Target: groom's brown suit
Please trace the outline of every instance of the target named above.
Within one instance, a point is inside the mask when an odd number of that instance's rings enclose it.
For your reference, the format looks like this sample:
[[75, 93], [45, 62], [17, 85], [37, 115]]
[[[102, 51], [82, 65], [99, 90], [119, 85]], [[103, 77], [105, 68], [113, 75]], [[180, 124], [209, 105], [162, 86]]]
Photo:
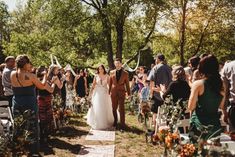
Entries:
[[125, 111], [124, 104], [126, 91], [129, 96], [130, 94], [129, 77], [127, 72], [122, 69], [121, 75], [119, 80], [117, 82], [116, 72], [117, 74], [116, 70], [111, 71], [110, 74], [109, 92], [111, 95], [113, 111], [114, 119], [114, 126], [118, 125], [117, 124], [117, 109], [119, 105], [119, 109], [121, 125], [124, 126], [125, 124]]

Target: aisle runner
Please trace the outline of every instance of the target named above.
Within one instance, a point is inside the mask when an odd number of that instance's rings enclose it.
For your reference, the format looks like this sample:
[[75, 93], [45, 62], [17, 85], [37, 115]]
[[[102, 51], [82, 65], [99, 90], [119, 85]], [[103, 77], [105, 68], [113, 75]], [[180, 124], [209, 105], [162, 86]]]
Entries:
[[81, 148], [80, 152], [78, 153], [80, 154], [76, 156], [78, 157], [114, 157], [114, 152], [115, 146], [113, 145], [85, 145], [85, 147]]
[[86, 140], [105, 141], [114, 141], [115, 139], [115, 131], [107, 131], [93, 130], [91, 129], [86, 137], [85, 141]]

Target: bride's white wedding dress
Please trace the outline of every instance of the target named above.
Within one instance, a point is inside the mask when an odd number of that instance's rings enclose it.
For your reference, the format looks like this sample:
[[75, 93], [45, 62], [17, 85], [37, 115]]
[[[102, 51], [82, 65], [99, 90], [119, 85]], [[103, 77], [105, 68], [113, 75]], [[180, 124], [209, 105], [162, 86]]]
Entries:
[[91, 129], [99, 130], [103, 130], [111, 128], [114, 122], [114, 119], [112, 109], [112, 105], [111, 98], [108, 92], [108, 86], [107, 75], [103, 81], [97, 74], [95, 77], [96, 81], [96, 85], [94, 90], [93, 90], [91, 102], [92, 102], [92, 106], [90, 108], [87, 115], [87, 123], [93, 128]]

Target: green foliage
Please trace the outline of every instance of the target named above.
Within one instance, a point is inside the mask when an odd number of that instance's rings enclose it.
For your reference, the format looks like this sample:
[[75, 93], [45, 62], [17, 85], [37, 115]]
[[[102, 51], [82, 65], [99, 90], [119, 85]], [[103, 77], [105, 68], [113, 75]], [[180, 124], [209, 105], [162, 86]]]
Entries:
[[[5, 40], [3, 40], [4, 52], [7, 55], [16, 55], [24, 53], [28, 54], [32, 59], [35, 65], [50, 65], [49, 53], [57, 56], [62, 65], [69, 63], [73, 66], [95, 66], [101, 63], [107, 64], [107, 56], [111, 46], [113, 53], [111, 57], [121, 54], [125, 61], [133, 57], [139, 49], [149, 41], [151, 44], [151, 51], [142, 52], [141, 66], [152, 61], [151, 56], [146, 60], [146, 56], [150, 56], [159, 52], [165, 54], [169, 64], [178, 64], [180, 60], [180, 40], [182, 13], [182, 5], [180, 0], [137, 0], [125, 1], [115, 0], [110, 1], [100, 0], [96, 1], [90, 0], [28, 0], [26, 6], [19, 8], [11, 13], [11, 19], [6, 9], [5, 3], [1, 2], [0, 11], [0, 33], [4, 35]], [[234, 33], [235, 29], [234, 25], [235, 19], [234, 15], [235, 5], [233, 1], [229, 0], [222, 1], [204, 0], [187, 0], [186, 21], [184, 52], [184, 59], [187, 59], [193, 55], [204, 53], [213, 53], [222, 61], [235, 58], [235, 37]], [[107, 32], [111, 31], [111, 37], [107, 38]]]
[[176, 102], [173, 101], [173, 96], [171, 95], [165, 99], [164, 103], [161, 107], [162, 111], [160, 114], [164, 117], [161, 118], [165, 121], [166, 121], [167, 126], [169, 126], [170, 130], [173, 133], [177, 128], [178, 130], [178, 125], [180, 121], [180, 119], [184, 117], [184, 114], [186, 110], [187, 106], [187, 101], [182, 101], [181, 99]]
[[10, 16], [7, 10], [7, 8], [6, 4], [2, 1], [0, 1], [0, 62], [1, 64], [4, 60], [3, 49], [2, 44], [4, 41], [8, 41], [10, 40], [9, 37], [9, 29], [7, 23], [9, 19]]

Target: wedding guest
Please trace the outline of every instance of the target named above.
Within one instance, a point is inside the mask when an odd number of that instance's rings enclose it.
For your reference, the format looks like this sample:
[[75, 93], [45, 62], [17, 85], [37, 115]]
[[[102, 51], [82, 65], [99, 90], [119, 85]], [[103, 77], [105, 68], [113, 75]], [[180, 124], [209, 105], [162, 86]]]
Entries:
[[73, 106], [76, 95], [75, 89], [73, 87], [74, 81], [74, 77], [71, 71], [70, 70], [66, 70], [65, 77], [66, 75], [65, 81], [66, 97], [66, 107], [67, 107], [71, 109], [73, 109]]
[[[51, 105], [52, 99], [52, 94], [54, 90], [55, 86], [54, 82], [56, 78], [52, 78], [52, 80], [47, 80], [46, 82], [48, 86], [51, 86], [51, 88], [47, 89], [38, 89], [37, 87], [37, 101], [39, 109], [39, 116], [40, 124], [39, 122], [40, 130], [40, 140], [42, 144], [47, 143], [48, 137], [52, 131], [53, 129], [53, 120], [52, 103]], [[42, 81], [44, 77], [44, 72], [48, 70], [44, 67], [42, 66], [38, 68], [36, 73], [39, 80]], [[57, 80], [58, 82], [58, 79]]]
[[160, 95], [160, 93], [155, 89], [161, 85], [159, 84], [163, 84], [167, 87], [172, 80], [171, 68], [166, 64], [165, 57], [163, 54], [159, 54], [155, 56], [155, 60], [156, 64], [152, 70], [151, 71], [148, 77], [148, 80], [150, 80], [150, 97], [152, 97], [154, 101], [154, 104], [152, 104], [151, 110], [153, 113], [153, 121], [154, 127], [155, 129], [156, 121], [156, 116], [158, 111], [158, 107], [162, 105], [163, 104], [163, 100]]
[[87, 81], [86, 77], [85, 76], [84, 71], [85, 70], [81, 69], [80, 68], [79, 73], [75, 78], [74, 85], [75, 91], [76, 89], [76, 93], [80, 98], [81, 96], [81, 98], [86, 96], [88, 94]]
[[[16, 64], [17, 70], [11, 73], [11, 83], [13, 92], [13, 96], [14, 95], [12, 100], [13, 104], [13, 113], [14, 119], [20, 116], [27, 110], [31, 111], [30, 121], [28, 130], [28, 138], [25, 140], [30, 140], [30, 143], [28, 147], [30, 152], [30, 156], [38, 156], [38, 139], [39, 141], [38, 134], [38, 110], [36, 94], [35, 86], [40, 89], [45, 89], [50, 90], [51, 87], [50, 87], [46, 85], [46, 80], [47, 74], [45, 71], [42, 82], [38, 80], [35, 74], [29, 73], [30, 67], [30, 61], [27, 55], [19, 55], [16, 59]], [[18, 138], [13, 136], [13, 140], [18, 140]]]
[[147, 76], [145, 67], [144, 66], [140, 66], [139, 68], [139, 72], [138, 75], [134, 76], [137, 82], [138, 87], [139, 91], [140, 92], [142, 91], [140, 90], [144, 87], [144, 83], [146, 79], [147, 81]]
[[225, 96], [226, 107], [229, 107], [229, 110], [228, 115], [225, 115], [225, 119], [226, 123], [228, 118], [229, 119], [230, 129], [231, 132], [235, 132], [235, 60], [232, 61], [227, 63], [226, 63], [223, 68], [221, 72], [222, 79], [225, 85]]
[[48, 78], [50, 80], [52, 80], [53, 77], [55, 79], [57, 83], [54, 90], [53, 95], [53, 96], [57, 96], [56, 95], [61, 97], [61, 90], [63, 86], [63, 82], [59, 79], [63, 76], [59, 74], [59, 66], [55, 65], [52, 65], [50, 68]]
[[2, 84], [4, 88], [4, 94], [7, 99], [9, 103], [10, 109], [12, 106], [12, 101], [13, 93], [12, 89], [11, 80], [10, 78], [12, 71], [16, 70], [14, 69], [15, 67], [15, 58], [12, 56], [8, 56], [7, 58], [6, 56], [5, 63], [6, 65], [3, 71], [2, 76]]
[[4, 88], [2, 84], [2, 74], [5, 67], [5, 64], [1, 64], [0, 67], [0, 83], [1, 81], [0, 86], [0, 100], [6, 100], [5, 96], [4, 95]]
[[[190, 98], [189, 97], [188, 109], [192, 114], [190, 121], [190, 132], [193, 132], [194, 135], [200, 136], [203, 130], [203, 126], [212, 127], [207, 129], [207, 133], [203, 133], [202, 138], [207, 140], [210, 136], [213, 137], [218, 136], [222, 132], [222, 128], [220, 122], [220, 115], [218, 111], [220, 107], [225, 114], [224, 101], [224, 93], [223, 84], [219, 72], [219, 64], [217, 59], [214, 55], [210, 55], [205, 57], [200, 61], [199, 66], [199, 73], [204, 77], [200, 80], [194, 82], [192, 86]], [[191, 135], [190, 138], [194, 143], [197, 140]]]
[[190, 93], [190, 87], [187, 82], [186, 79], [186, 77], [184, 69], [182, 66], [174, 66], [172, 72], [173, 80], [166, 89], [165, 85], [160, 85], [160, 89], [159, 89], [164, 100], [168, 95], [172, 95], [173, 97], [173, 101], [176, 102], [179, 100], [185, 101], [189, 99]]
[[188, 62], [189, 66], [192, 70], [193, 73], [191, 78], [190, 81], [190, 87], [191, 85], [194, 81], [201, 79], [199, 78], [201, 78], [198, 70], [198, 66], [200, 61], [200, 58], [198, 56], [194, 56], [190, 58]]

